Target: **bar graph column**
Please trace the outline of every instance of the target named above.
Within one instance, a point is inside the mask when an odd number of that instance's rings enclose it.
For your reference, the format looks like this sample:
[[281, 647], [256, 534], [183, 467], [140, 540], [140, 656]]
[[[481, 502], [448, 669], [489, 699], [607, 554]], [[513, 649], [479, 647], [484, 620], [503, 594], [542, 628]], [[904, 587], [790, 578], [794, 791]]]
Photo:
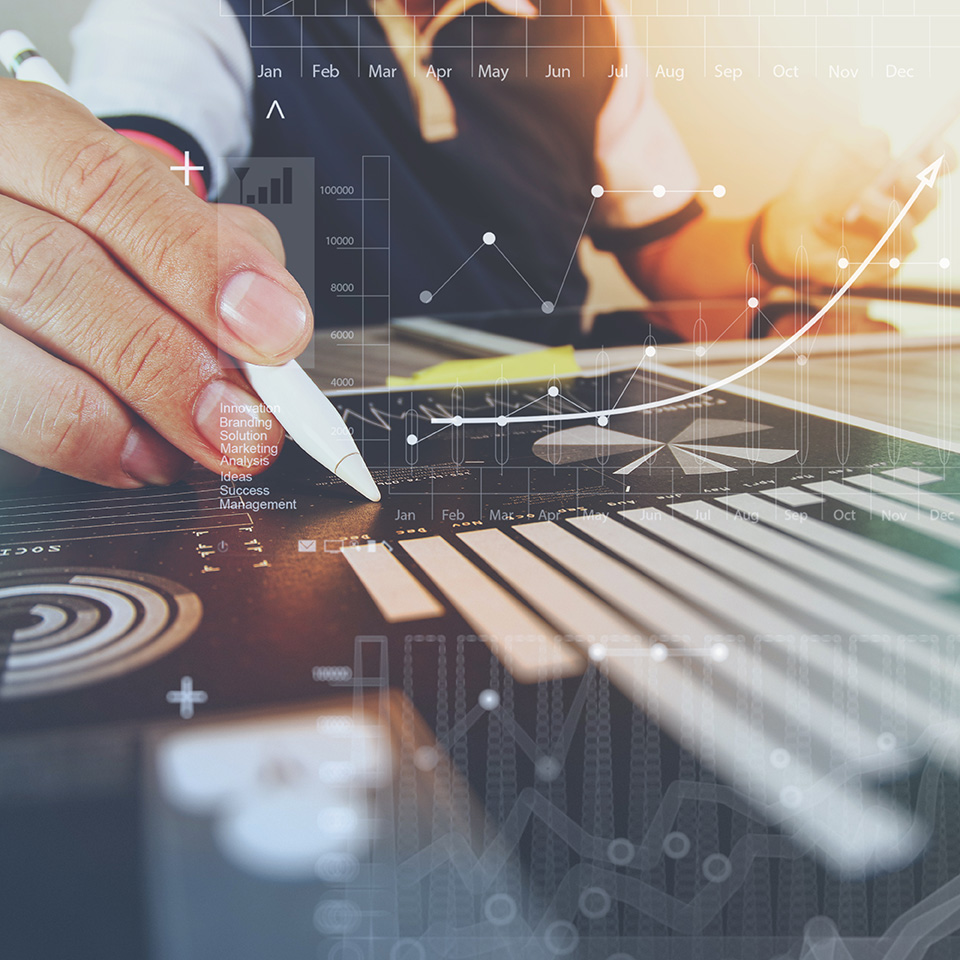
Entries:
[[362, 274], [362, 300], [361, 321], [364, 326], [386, 324], [390, 317], [390, 156], [363, 156], [362, 161], [362, 217], [361, 238]]
[[[390, 156], [363, 156], [361, 171], [361, 241], [359, 254], [361, 259], [361, 342], [359, 347], [361, 354], [361, 380], [359, 386], [362, 391], [366, 391], [368, 359], [372, 368], [382, 371], [384, 363], [389, 370], [391, 302], [391, 263], [390, 234], [391, 230], [390, 183]], [[361, 436], [356, 438], [362, 453], [366, 423], [361, 422]], [[368, 337], [367, 332], [371, 328], [379, 328], [377, 337]], [[382, 381], [382, 372], [373, 385], [378, 386]]]

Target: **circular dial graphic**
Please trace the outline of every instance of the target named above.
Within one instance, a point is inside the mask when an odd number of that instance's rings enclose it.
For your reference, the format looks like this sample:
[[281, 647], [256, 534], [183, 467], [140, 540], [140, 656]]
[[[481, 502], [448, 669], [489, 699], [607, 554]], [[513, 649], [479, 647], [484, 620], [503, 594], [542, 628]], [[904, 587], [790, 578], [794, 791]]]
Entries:
[[0, 574], [0, 699], [32, 697], [91, 684], [135, 670], [177, 647], [192, 634], [202, 619], [202, 604], [196, 594], [165, 578], [130, 571], [59, 568]]

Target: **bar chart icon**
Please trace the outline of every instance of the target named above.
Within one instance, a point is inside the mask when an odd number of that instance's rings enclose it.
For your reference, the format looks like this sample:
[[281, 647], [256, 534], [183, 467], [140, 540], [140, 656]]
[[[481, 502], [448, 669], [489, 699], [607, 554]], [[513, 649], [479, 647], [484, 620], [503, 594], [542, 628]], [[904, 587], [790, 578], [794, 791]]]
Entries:
[[[313, 157], [273, 156], [228, 156], [223, 158], [225, 177], [217, 198], [221, 202], [250, 207], [267, 217], [276, 228], [281, 238], [286, 255], [286, 266], [308, 297], [311, 306], [315, 307], [316, 267], [316, 213], [315, 204], [316, 182], [315, 161]], [[313, 366], [314, 346], [312, 341], [299, 358], [300, 365], [309, 369]]]
[[251, 187], [248, 190], [256, 192], [245, 192], [244, 182], [250, 171], [250, 167], [233, 167], [239, 186], [239, 201], [241, 205], [256, 205], [277, 204], [292, 205], [294, 196], [293, 185], [293, 166], [283, 166], [280, 177], [270, 177], [268, 185], [259, 185], [255, 188]]

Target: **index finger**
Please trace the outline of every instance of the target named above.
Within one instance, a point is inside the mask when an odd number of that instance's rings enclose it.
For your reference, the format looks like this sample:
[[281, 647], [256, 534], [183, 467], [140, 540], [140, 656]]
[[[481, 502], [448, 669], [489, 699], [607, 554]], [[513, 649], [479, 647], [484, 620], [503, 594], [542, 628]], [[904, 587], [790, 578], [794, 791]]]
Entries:
[[4, 136], [0, 142], [0, 192], [50, 212], [90, 234], [157, 297], [229, 354], [256, 363], [281, 363], [295, 356], [307, 345], [312, 328], [312, 316], [307, 299], [294, 279], [263, 245], [229, 219], [217, 220], [216, 211], [176, 181], [160, 160], [97, 120], [84, 107], [64, 95], [40, 85], [1, 80], [0, 85], [0, 112], [4, 117]]

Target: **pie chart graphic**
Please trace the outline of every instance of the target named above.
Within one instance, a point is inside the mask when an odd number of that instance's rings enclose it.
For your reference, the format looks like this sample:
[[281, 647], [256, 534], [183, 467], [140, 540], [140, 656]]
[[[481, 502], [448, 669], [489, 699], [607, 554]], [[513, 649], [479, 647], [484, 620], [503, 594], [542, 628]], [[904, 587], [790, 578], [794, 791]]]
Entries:
[[[679, 467], [687, 475], [703, 475], [735, 472], [744, 465], [757, 463], [772, 464], [783, 462], [799, 452], [795, 449], [761, 447], [755, 442], [757, 434], [772, 429], [766, 425], [745, 421], [699, 418], [668, 440], [651, 439], [594, 425], [584, 425], [551, 433], [538, 439], [531, 450], [540, 459], [558, 466], [596, 461], [600, 457], [627, 461], [614, 471], [615, 475], [628, 475], [661, 455], [660, 463], [667, 462]], [[715, 442], [741, 436], [739, 443]]]
[[202, 618], [202, 602], [193, 592], [165, 578], [129, 571], [91, 569], [49, 568], [0, 575], [0, 700], [35, 697], [92, 684], [133, 671], [159, 658], [184, 642], [196, 629]]

